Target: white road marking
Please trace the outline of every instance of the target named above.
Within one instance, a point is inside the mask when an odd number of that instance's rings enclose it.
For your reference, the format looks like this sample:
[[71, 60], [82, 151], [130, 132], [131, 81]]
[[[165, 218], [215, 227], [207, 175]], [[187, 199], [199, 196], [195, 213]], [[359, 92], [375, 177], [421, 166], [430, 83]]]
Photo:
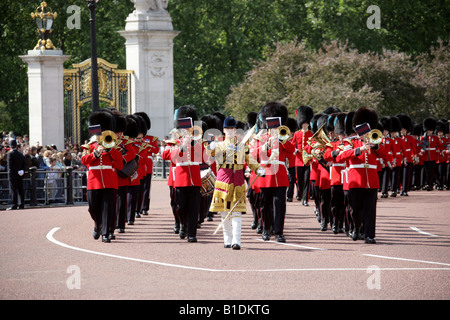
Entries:
[[410, 229], [411, 229], [422, 234], [427, 235], [433, 237], [437, 237], [439, 236], [429, 233], [425, 232], [416, 227], [410, 227]]
[[[219, 272], [267, 272], [306, 271], [362, 271], [366, 272], [368, 268], [298, 268], [276, 269], [261, 269], [253, 270], [237, 269], [233, 270], [229, 269], [214, 269], [197, 267], [173, 264], [134, 258], [111, 254], [75, 247], [56, 240], [54, 237], [55, 232], [59, 230], [59, 227], [54, 227], [45, 237], [51, 242], [62, 247], [78, 251], [114, 258], [163, 266], [194, 270], [200, 271]], [[403, 271], [408, 270], [412, 271], [421, 270], [450, 270], [450, 268], [380, 268], [380, 270], [391, 271]], [[381, 257], [383, 256], [368, 255], [367, 256]], [[426, 261], [422, 261], [416, 260], [420, 262], [424, 262]], [[450, 264], [442, 264], [445, 265], [450, 265]], [[425, 262], [427, 263], [433, 263], [431, 262]], [[435, 264], [441, 264], [440, 262]]]
[[423, 263], [441, 265], [450, 266], [450, 264], [446, 263], [437, 262], [420, 260], [411, 259], [403, 258], [392, 257], [376, 255], [368, 254], [363, 254], [361, 255], [367, 256], [379, 258], [395, 260], [406, 261]]
[[271, 240], [267, 241], [266, 241], [262, 239], [254, 239], [256, 240], [266, 242], [278, 244], [283, 245], [296, 247], [301, 248], [313, 250], [328, 250], [326, 249], [319, 248], [304, 246], [295, 244], [279, 242]]

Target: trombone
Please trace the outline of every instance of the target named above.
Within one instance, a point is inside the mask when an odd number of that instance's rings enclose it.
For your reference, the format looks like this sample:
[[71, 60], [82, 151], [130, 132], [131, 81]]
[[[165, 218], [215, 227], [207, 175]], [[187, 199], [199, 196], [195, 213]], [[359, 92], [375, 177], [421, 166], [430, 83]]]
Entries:
[[109, 130], [105, 130], [107, 131], [103, 131], [101, 135], [99, 136], [98, 141], [105, 149], [109, 149], [114, 148], [117, 144], [118, 146], [118, 138], [116, 134], [113, 131]]

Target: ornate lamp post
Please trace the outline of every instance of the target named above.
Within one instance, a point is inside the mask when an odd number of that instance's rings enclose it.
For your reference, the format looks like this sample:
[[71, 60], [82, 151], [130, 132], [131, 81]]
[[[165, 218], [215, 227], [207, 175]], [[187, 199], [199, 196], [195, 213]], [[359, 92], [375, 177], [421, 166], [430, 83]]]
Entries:
[[34, 48], [34, 50], [52, 50], [56, 49], [53, 44], [50, 38], [52, 31], [52, 27], [53, 23], [57, 16], [57, 12], [53, 13], [50, 7], [48, 7], [46, 2], [42, 2], [39, 7], [37, 7], [35, 12], [31, 13], [31, 17], [35, 22], [40, 38], [37, 44]]
[[99, 101], [98, 82], [97, 59], [97, 45], [96, 41], [95, 12], [99, 0], [87, 0], [88, 7], [90, 10], [90, 25], [91, 47], [91, 94], [92, 98], [91, 102], [92, 106], [92, 111], [95, 111], [99, 109]]

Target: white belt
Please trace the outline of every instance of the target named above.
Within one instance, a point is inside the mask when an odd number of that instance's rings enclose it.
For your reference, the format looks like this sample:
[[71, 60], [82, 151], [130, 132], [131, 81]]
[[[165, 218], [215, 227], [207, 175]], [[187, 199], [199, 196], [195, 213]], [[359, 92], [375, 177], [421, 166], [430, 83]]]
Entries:
[[436, 150], [436, 148], [425, 148], [426, 151], [431, 151]]
[[277, 160], [273, 160], [269, 161], [262, 160], [261, 163], [261, 164], [265, 165], [263, 164], [274, 164], [285, 165], [285, 162]]
[[377, 166], [376, 165], [364, 164], [356, 164], [354, 165], [350, 165], [349, 168], [353, 169], [360, 168], [377, 169]]
[[177, 168], [179, 166], [194, 166], [199, 165], [201, 164], [197, 162], [193, 162], [187, 161], [188, 162], [176, 163]]
[[411, 149], [406, 149], [406, 151], [411, 151]]
[[347, 165], [344, 163], [333, 163], [332, 166], [339, 167], [344, 167]]
[[153, 156], [148, 156], [148, 158], [153, 160]]
[[397, 152], [396, 155], [401, 155], [402, 153], [401, 152]]
[[89, 170], [94, 170], [109, 169], [113, 169], [113, 167], [109, 165], [99, 165], [97, 166], [93, 166], [89, 167]]

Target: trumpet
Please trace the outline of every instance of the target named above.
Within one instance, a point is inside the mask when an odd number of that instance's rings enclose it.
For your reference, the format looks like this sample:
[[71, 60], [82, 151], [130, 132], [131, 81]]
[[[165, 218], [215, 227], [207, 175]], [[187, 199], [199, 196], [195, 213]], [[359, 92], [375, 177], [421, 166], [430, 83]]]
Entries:
[[284, 142], [288, 140], [290, 138], [291, 132], [288, 126], [283, 125], [279, 127], [278, 128], [278, 136], [279, 140], [283, 141]]
[[103, 131], [101, 135], [99, 137], [98, 142], [106, 149], [110, 149], [116, 146], [118, 139], [117, 135], [112, 131], [110, 130], [105, 130], [107, 131]]
[[305, 166], [308, 166], [311, 160], [313, 159], [313, 155], [309, 154], [307, 151], [303, 150], [302, 155], [302, 159]]

